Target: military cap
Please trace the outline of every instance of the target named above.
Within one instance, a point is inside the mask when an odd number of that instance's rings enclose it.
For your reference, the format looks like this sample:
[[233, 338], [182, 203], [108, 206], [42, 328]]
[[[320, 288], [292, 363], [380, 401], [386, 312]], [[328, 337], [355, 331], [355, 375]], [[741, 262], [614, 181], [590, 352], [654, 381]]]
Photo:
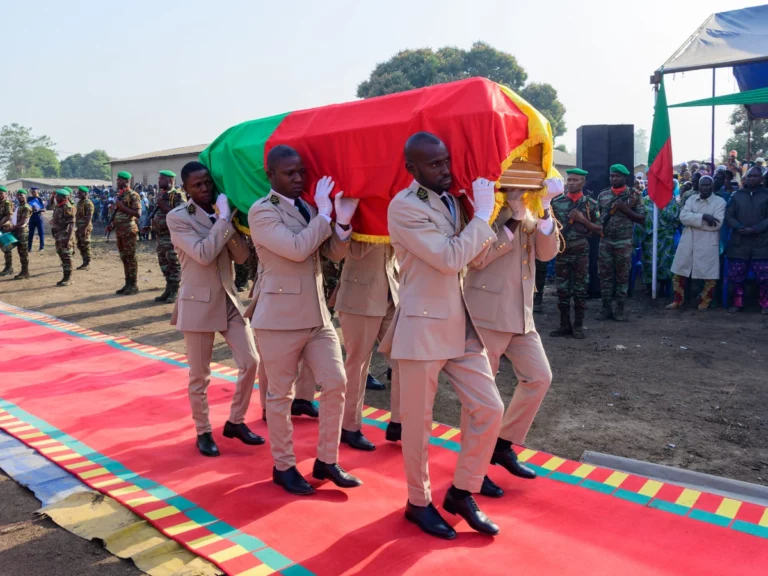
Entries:
[[173, 171], [169, 170], [162, 170], [158, 173], [161, 175], [172, 178], [176, 178], [176, 174]]
[[65, 190], [71, 194], [72, 193], [72, 189], [68, 187], [66, 187], [66, 186], [61, 189]]
[[122, 172], [118, 172], [117, 177], [129, 180], [133, 177], [132, 176], [129, 172], [125, 171], [120, 171]]
[[610, 172], [613, 173], [618, 173], [629, 176], [630, 174], [629, 170], [622, 164], [615, 164], [610, 167]]
[[71, 192], [70, 190], [66, 188], [64, 188], [56, 190], [56, 194], [62, 196], [68, 196], [72, 193]]
[[82, 185], [78, 187], [78, 190], [81, 191], [88, 193], [91, 190], [86, 186]]
[[0, 185], [0, 192], [8, 192], [8, 191], [7, 187]]
[[588, 172], [582, 169], [578, 168], [567, 169], [566, 172], [567, 174], [571, 174], [583, 176], [587, 176]]
[[22, 188], [18, 190], [17, 189], [16, 194], [20, 194], [25, 195], [27, 194], [27, 191], [24, 189]]

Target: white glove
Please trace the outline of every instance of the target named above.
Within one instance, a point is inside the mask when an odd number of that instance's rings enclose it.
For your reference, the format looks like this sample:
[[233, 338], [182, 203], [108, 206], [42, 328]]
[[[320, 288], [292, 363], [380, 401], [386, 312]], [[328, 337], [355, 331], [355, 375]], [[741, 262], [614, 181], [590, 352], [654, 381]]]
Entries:
[[516, 220], [521, 220], [525, 219], [526, 215], [526, 209], [521, 199], [511, 200], [513, 199], [508, 199], [508, 204], [512, 212], [512, 218]]
[[482, 178], [478, 178], [472, 184], [474, 200], [475, 216], [483, 220], [487, 223], [491, 218], [495, 204], [495, 185], [492, 181]]
[[333, 205], [330, 199], [330, 194], [334, 187], [334, 183], [331, 177], [325, 176], [317, 182], [314, 197], [315, 203], [317, 207], [319, 215], [325, 216], [326, 218], [330, 219], [333, 207]]
[[344, 192], [340, 191], [334, 198], [334, 204], [336, 215], [336, 220], [338, 224], [345, 226], [350, 224], [352, 218], [355, 213], [359, 203], [359, 199], [344, 198]]
[[226, 195], [222, 193], [217, 197], [216, 202], [216, 207], [218, 210], [218, 217], [226, 221], [229, 221], [231, 216], [231, 210], [229, 206], [228, 199]]
[[541, 198], [542, 206], [544, 210], [550, 207], [552, 199], [563, 193], [564, 187], [562, 179], [558, 178], [552, 178], [544, 180], [544, 185], [546, 189], [546, 195]]

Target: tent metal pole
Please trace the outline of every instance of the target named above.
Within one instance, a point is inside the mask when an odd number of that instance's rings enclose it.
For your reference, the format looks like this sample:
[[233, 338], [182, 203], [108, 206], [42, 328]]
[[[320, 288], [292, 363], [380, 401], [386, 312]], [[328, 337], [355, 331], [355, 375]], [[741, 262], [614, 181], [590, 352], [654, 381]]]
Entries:
[[[715, 165], [715, 107], [713, 104], [711, 115], [711, 158], [712, 168], [714, 171]], [[714, 67], [712, 70], [712, 97], [714, 98], [716, 95], [716, 70]]]

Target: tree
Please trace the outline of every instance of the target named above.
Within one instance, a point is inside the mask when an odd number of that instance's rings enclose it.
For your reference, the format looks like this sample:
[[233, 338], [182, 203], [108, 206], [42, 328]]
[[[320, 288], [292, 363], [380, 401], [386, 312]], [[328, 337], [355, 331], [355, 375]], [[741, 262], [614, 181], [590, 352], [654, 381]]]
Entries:
[[566, 128], [564, 118], [565, 108], [557, 98], [557, 91], [549, 84], [533, 83], [525, 85], [527, 74], [513, 55], [498, 50], [483, 42], [475, 42], [469, 51], [453, 47], [444, 47], [435, 51], [429, 48], [401, 51], [387, 61], [377, 65], [368, 79], [359, 84], [356, 95], [360, 98], [369, 98], [479, 76], [504, 85], [517, 92], [534, 106], [549, 120], [555, 137], [565, 134]]
[[[734, 135], [726, 141], [723, 151], [723, 159], [727, 158], [729, 150], [736, 150], [738, 154], [739, 159], [747, 158], [747, 142], [748, 138], [749, 122], [746, 110], [743, 106], [739, 106], [731, 115], [730, 119], [730, 123], [733, 127]], [[756, 119], [752, 121], [751, 132], [751, 142], [750, 146], [752, 159], [764, 154], [768, 151], [768, 121], [760, 119]]]
[[634, 132], [634, 162], [635, 166], [648, 163], [649, 152], [648, 148], [649, 142], [647, 131], [644, 129], [639, 129]]
[[60, 163], [54, 151], [44, 146], [37, 146], [28, 151], [26, 158], [30, 167], [24, 176], [29, 177], [34, 177], [55, 178], [60, 176]]
[[[53, 141], [47, 136], [33, 136], [31, 127], [22, 126], [16, 123], [4, 126], [0, 130], [0, 170], [5, 173], [6, 178], [11, 179], [23, 177], [34, 177], [45, 172], [39, 165], [35, 170], [35, 160], [43, 160], [47, 165], [47, 170], [51, 171], [50, 157], [47, 153], [43, 153], [38, 149], [43, 148], [51, 152], [55, 159], [55, 153], [52, 149], [54, 145]], [[34, 148], [39, 150], [33, 152]]]
[[79, 153], [66, 157], [61, 163], [61, 176], [68, 178], [79, 178], [109, 180], [111, 179], [110, 158], [104, 150], [95, 150], [83, 156]]

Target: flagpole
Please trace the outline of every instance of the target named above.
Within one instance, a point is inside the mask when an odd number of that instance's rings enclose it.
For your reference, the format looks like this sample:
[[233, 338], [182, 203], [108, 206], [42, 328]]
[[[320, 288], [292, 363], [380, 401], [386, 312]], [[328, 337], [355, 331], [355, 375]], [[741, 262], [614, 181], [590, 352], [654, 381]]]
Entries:
[[[653, 221], [652, 244], [652, 282], [651, 286], [652, 292], [652, 299], [656, 301], [657, 295], [657, 261], [658, 239], [658, 208], [655, 202], [652, 202], [653, 206]], [[654, 87], [654, 108], [658, 97], [659, 84], [657, 83]]]

